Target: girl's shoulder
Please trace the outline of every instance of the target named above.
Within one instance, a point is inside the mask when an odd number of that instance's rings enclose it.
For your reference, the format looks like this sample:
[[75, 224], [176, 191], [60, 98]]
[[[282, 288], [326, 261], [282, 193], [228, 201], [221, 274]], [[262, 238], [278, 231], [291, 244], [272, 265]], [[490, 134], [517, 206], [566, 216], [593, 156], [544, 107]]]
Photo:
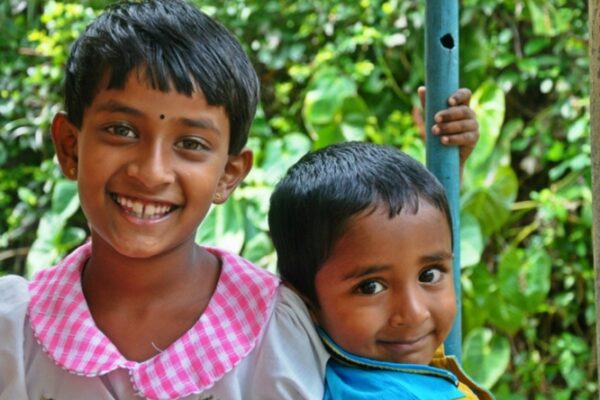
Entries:
[[0, 320], [2, 323], [6, 323], [10, 320], [22, 320], [25, 316], [30, 297], [28, 290], [28, 281], [23, 277], [15, 275], [8, 275], [6, 276], [0, 277]]
[[24, 349], [27, 308], [29, 301], [28, 282], [23, 277], [12, 275], [0, 277], [0, 398], [26, 398], [26, 386], [22, 372], [25, 368], [24, 359]]

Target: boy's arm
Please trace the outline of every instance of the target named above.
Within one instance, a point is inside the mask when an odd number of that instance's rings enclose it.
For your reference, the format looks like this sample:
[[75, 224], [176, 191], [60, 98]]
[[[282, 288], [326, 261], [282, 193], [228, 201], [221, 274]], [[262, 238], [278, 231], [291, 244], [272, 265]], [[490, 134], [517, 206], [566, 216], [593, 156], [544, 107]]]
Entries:
[[[448, 101], [448, 108], [437, 113], [434, 118], [435, 124], [432, 128], [432, 134], [441, 136], [441, 143], [448, 145], [455, 145], [459, 146], [460, 164], [461, 177], [465, 162], [474, 149], [479, 138], [479, 126], [474, 112], [469, 106], [472, 93], [469, 89], [461, 88], [454, 92], [450, 97]], [[422, 86], [418, 88], [418, 92], [423, 108], [425, 107], [425, 87]], [[424, 129], [422, 134], [425, 134]]]

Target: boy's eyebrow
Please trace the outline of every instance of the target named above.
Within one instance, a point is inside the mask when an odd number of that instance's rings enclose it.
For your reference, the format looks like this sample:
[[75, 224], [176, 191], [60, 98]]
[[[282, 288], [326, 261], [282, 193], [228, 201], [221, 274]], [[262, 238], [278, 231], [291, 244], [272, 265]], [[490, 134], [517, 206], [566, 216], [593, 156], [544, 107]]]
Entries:
[[[349, 272], [342, 277], [342, 281], [356, 279], [373, 274], [379, 272], [387, 270], [392, 267], [388, 265], [371, 265], [373, 266], [362, 267], [358, 267]], [[444, 261], [451, 260], [453, 257], [452, 253], [445, 251], [440, 251], [435, 253], [426, 255], [420, 258], [419, 262], [424, 264]]]
[[376, 273], [385, 270], [392, 268], [387, 265], [371, 265], [373, 266], [358, 267], [349, 272], [342, 277], [342, 281], [356, 279]]
[[445, 261], [453, 258], [453, 254], [449, 252], [445, 251], [441, 251], [421, 257], [421, 262], [425, 263], [434, 262]]

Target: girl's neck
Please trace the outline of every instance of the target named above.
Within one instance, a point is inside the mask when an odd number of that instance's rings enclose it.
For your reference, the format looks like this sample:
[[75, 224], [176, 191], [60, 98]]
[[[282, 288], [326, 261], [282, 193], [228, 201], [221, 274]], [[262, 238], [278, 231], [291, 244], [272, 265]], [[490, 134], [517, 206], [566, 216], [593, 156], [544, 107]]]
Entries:
[[181, 291], [188, 287], [191, 282], [198, 284], [208, 292], [212, 293], [214, 286], [206, 287], [208, 282], [214, 281], [215, 285], [219, 272], [219, 261], [216, 257], [192, 241], [187, 242], [167, 252], [148, 258], [133, 258], [124, 256], [113, 249], [110, 245], [99, 238], [93, 236], [92, 243], [92, 254], [85, 266], [82, 276], [82, 286], [88, 302], [92, 300], [105, 299], [112, 301], [126, 301], [134, 299], [142, 303], [147, 303], [150, 299], [163, 298], [172, 294], [182, 295]]
[[169, 252], [149, 258], [133, 258], [125, 257], [117, 252], [104, 241], [92, 238], [92, 254], [82, 273], [82, 288], [91, 313], [97, 325], [113, 342], [125, 357], [131, 360], [142, 361], [156, 354], [156, 347], [164, 349], [191, 328], [205, 310], [216, 287], [220, 272], [220, 266], [218, 258], [191, 241]]

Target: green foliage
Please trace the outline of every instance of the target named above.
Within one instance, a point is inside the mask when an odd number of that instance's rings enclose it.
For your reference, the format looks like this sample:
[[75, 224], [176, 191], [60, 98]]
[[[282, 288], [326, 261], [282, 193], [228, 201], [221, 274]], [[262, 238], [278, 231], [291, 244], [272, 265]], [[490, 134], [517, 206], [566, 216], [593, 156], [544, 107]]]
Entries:
[[[461, 248], [463, 300], [464, 367], [501, 399], [597, 399], [593, 337], [595, 319], [591, 239], [590, 146], [588, 142], [589, 110], [586, 1], [582, 0], [462, 0], [460, 36], [461, 84], [475, 91], [471, 105], [478, 115], [481, 137], [464, 173], [461, 201]], [[423, 1], [386, 0], [284, 2], [272, 0], [201, 1], [201, 5], [242, 39], [258, 70], [263, 88], [261, 106], [254, 123], [250, 143], [255, 155], [254, 168], [246, 180], [225, 205], [212, 208], [197, 236], [199, 241], [237, 251], [262, 266], [274, 271], [275, 259], [266, 221], [270, 191], [287, 168], [308, 150], [343, 140], [363, 140], [392, 144], [424, 161], [424, 147], [419, 131], [417, 86], [424, 84]], [[0, 83], [0, 273], [28, 274], [56, 260], [85, 238], [86, 225], [78, 207], [73, 184], [63, 180], [54, 161], [49, 132], [52, 117], [60, 108], [60, 80], [68, 46], [92, 17], [111, 1], [66, 2], [24, 2], [11, 0], [0, 7], [2, 61]]]

